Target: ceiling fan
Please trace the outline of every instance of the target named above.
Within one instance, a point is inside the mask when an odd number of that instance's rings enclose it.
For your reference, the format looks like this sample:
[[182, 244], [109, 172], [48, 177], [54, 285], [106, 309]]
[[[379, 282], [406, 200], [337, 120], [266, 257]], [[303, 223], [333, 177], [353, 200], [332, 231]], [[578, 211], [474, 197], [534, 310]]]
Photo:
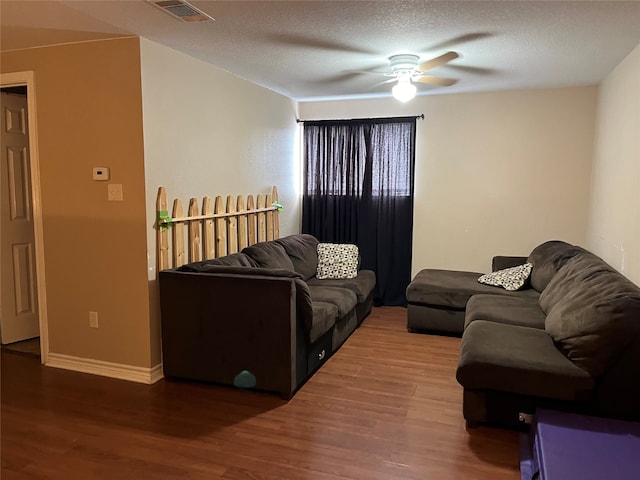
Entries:
[[389, 57], [390, 67], [389, 73], [384, 74], [393, 78], [389, 82], [398, 81], [392, 89], [393, 96], [402, 102], [407, 102], [415, 96], [416, 92], [415, 82], [419, 82], [441, 86], [450, 86], [455, 84], [457, 80], [448, 78], [438, 77], [427, 75], [426, 72], [437, 67], [445, 64], [459, 57], [457, 53], [452, 50], [446, 53], [422, 63], [419, 62], [419, 56], [412, 54], [399, 54]]

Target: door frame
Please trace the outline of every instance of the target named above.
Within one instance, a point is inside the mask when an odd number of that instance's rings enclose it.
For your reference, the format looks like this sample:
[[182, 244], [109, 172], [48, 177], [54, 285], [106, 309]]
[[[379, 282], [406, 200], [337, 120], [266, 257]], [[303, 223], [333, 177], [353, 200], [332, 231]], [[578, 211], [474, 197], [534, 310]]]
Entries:
[[45, 277], [45, 266], [44, 243], [39, 164], [36, 105], [35, 82], [35, 73], [31, 71], [0, 73], [0, 87], [27, 86], [28, 125], [29, 131], [29, 159], [31, 175], [31, 182], [32, 208], [35, 242], [36, 283], [37, 287], [41, 358], [41, 363], [46, 364], [48, 359], [49, 345]]

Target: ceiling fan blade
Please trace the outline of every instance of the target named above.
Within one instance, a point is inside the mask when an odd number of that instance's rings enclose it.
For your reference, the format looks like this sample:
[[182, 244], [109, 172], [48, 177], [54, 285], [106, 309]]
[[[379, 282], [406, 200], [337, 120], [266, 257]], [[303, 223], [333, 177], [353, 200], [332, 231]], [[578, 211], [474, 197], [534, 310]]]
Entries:
[[477, 32], [475, 33], [463, 34], [445, 41], [425, 47], [421, 50], [425, 51], [432, 50], [436, 50], [455, 47], [460, 44], [483, 39], [494, 36], [494, 34], [486, 32]]
[[323, 77], [315, 77], [311, 80], [309, 80], [310, 83], [319, 84], [323, 84], [327, 82], [333, 82], [331, 83], [340, 82], [346, 82], [351, 80], [361, 75], [357, 72], [344, 72], [339, 74], [331, 76]]
[[388, 76], [390, 75], [388, 71], [367, 70], [350, 70], [350, 72], [352, 72], [356, 74], [375, 75], [380, 76]]
[[434, 68], [444, 64], [459, 57], [458, 52], [450, 51], [433, 59], [427, 61], [423, 63], [419, 66], [419, 70], [423, 72]]
[[454, 70], [457, 72], [463, 72], [472, 74], [477, 75], [493, 75], [499, 72], [497, 69], [469, 66], [456, 64], [452, 64], [445, 67]]
[[428, 76], [422, 76], [415, 79], [418, 82], [436, 85], [443, 86], [451, 86], [458, 82], [458, 80], [454, 79], [438, 77]]
[[268, 40], [274, 43], [285, 46], [289, 48], [294, 47], [301, 47], [329, 51], [334, 51], [342, 53], [346, 52], [362, 54], [376, 54], [372, 51], [355, 45], [349, 45], [324, 39], [292, 34], [280, 33], [275, 33], [267, 36]]
[[396, 80], [394, 77], [393, 79], [385, 80], [378, 82], [370, 86], [370, 87], [366, 89], [370, 91], [377, 89], [382, 86], [396, 81]]

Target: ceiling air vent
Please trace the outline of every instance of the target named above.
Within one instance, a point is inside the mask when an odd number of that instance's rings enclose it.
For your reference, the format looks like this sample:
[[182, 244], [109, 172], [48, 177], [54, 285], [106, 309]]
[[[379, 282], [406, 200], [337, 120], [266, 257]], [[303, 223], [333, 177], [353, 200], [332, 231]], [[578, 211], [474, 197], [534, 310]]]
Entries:
[[215, 20], [214, 18], [208, 15], [187, 2], [180, 0], [146, 0], [150, 3], [164, 11], [173, 17], [186, 22], [198, 22]]

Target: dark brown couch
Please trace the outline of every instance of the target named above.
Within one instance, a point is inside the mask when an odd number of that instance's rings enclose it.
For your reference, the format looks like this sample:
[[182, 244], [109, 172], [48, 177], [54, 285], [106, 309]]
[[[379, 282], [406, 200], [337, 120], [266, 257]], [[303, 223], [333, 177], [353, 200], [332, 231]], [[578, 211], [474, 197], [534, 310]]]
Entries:
[[300, 234], [247, 247], [242, 252], [211, 260], [188, 264], [178, 268], [162, 271], [159, 275], [161, 313], [163, 368], [165, 376], [247, 387], [279, 393], [287, 399], [337, 350], [371, 310], [375, 276], [373, 271], [360, 270], [355, 279], [316, 279], [318, 240], [312, 236]]
[[463, 414], [469, 424], [488, 423], [517, 427], [520, 420], [540, 406], [621, 418], [640, 420], [640, 288], [595, 255], [582, 248], [559, 241], [550, 241], [537, 246], [528, 257], [494, 257], [493, 268], [497, 270], [528, 262], [533, 264], [529, 283], [521, 290], [510, 291], [477, 283], [480, 273], [439, 270], [422, 270], [408, 288], [409, 308], [408, 328], [446, 333], [463, 334], [456, 377], [463, 388]]
[[466, 420], [471, 424], [485, 422], [514, 426], [538, 407], [547, 407], [640, 421], [640, 289], [597, 256], [579, 247], [552, 240], [537, 247], [526, 260], [533, 264], [531, 286], [521, 296], [479, 295], [471, 297], [466, 308], [457, 379], [464, 388], [463, 411]]

